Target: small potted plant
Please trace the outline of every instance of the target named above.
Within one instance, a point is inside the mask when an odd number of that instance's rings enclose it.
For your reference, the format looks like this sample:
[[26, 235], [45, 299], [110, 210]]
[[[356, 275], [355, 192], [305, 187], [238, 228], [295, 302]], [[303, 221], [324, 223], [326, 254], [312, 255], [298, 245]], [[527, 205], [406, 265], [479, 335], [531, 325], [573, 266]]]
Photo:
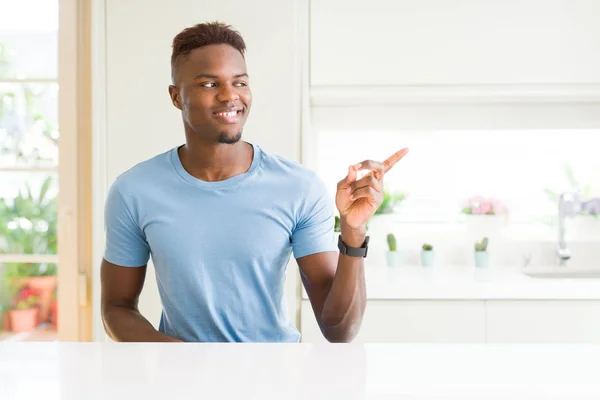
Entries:
[[386, 254], [386, 259], [388, 267], [396, 267], [400, 265], [400, 255], [397, 249], [397, 243], [394, 234], [390, 233], [387, 235], [388, 251]]
[[426, 243], [422, 245], [421, 258], [421, 262], [423, 267], [430, 267], [434, 265], [435, 257], [435, 253], [432, 245], [427, 243]]
[[489, 237], [502, 234], [507, 224], [508, 209], [500, 200], [493, 198], [487, 198], [480, 196], [475, 196], [468, 199], [463, 206], [462, 211], [464, 215], [466, 228], [468, 234], [473, 239], [485, 236]]
[[52, 297], [51, 310], [51, 319], [54, 330], [58, 330], [58, 307], [57, 292], [57, 288], [55, 287]]
[[487, 249], [488, 245], [488, 238], [484, 237], [481, 242], [475, 242], [475, 266], [479, 268], [488, 267], [488, 253]]
[[23, 286], [18, 291], [13, 300], [12, 308], [9, 312], [11, 331], [17, 333], [32, 331], [37, 325], [39, 312], [38, 299], [33, 289], [28, 286]]

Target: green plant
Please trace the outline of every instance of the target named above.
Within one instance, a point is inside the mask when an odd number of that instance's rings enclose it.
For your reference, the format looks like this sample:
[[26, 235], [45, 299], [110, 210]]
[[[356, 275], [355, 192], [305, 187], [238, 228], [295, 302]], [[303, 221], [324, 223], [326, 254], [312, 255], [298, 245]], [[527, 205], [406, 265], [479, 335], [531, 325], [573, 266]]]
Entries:
[[[49, 176], [43, 183], [39, 194], [35, 195], [27, 184], [25, 190], [20, 192], [15, 199], [10, 202], [5, 199], [0, 199], [0, 253], [19, 254], [57, 254], [57, 197], [50, 195], [51, 178]], [[14, 277], [56, 275], [56, 264], [6, 263], [4, 267], [4, 277]]]
[[484, 237], [481, 242], [475, 242], [475, 251], [480, 252], [486, 251], [488, 246], [488, 238], [486, 237]]
[[425, 251], [431, 251], [433, 250], [433, 246], [429, 244], [428, 245], [427, 243], [422, 245], [422, 249]]
[[375, 212], [374, 215], [389, 214], [393, 212], [393, 208], [399, 203], [406, 199], [406, 195], [403, 193], [395, 193], [393, 194], [384, 190], [384, 197], [382, 203]]
[[575, 172], [572, 166], [567, 163], [563, 163], [563, 169], [564, 175], [568, 184], [568, 188], [564, 188], [561, 190], [554, 190], [549, 188], [545, 188], [544, 191], [550, 201], [555, 205], [557, 204], [561, 193], [566, 191], [575, 192], [579, 192], [584, 199], [588, 199], [592, 196], [593, 186], [589, 183], [583, 184], [576, 176]]
[[397, 251], [397, 245], [395, 236], [391, 233], [390, 232], [387, 236], [387, 240], [389, 251], [393, 252]]

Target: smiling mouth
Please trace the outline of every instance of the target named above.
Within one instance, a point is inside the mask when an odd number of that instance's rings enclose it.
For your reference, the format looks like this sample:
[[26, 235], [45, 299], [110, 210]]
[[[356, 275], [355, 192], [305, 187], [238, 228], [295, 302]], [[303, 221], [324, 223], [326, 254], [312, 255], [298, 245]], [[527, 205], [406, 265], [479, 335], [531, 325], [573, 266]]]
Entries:
[[239, 122], [241, 118], [243, 111], [241, 110], [232, 110], [230, 111], [220, 112], [214, 113], [215, 117], [219, 120], [224, 123], [231, 124]]

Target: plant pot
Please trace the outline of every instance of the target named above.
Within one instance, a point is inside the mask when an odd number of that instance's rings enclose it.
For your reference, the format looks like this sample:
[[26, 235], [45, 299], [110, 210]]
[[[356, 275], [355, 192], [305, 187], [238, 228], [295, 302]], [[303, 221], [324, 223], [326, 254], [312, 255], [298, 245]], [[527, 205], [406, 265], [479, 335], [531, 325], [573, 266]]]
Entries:
[[475, 267], [480, 268], [484, 268], [488, 266], [489, 257], [488, 256], [488, 252], [486, 251], [475, 251], [474, 254], [475, 263]]
[[37, 292], [39, 297], [39, 305], [40, 309], [39, 316], [39, 322], [45, 322], [50, 320], [50, 308], [52, 300], [52, 296], [57, 280], [57, 276], [37, 276], [27, 278], [27, 282], [31, 288]]
[[389, 251], [387, 252], [386, 253], [386, 258], [387, 266], [390, 267], [396, 267], [400, 266], [401, 262], [401, 256], [399, 252], [395, 251]]
[[51, 305], [51, 313], [52, 317], [51, 317], [53, 328], [56, 330], [58, 330], [58, 303], [57, 301], [53, 301]]
[[10, 331], [10, 321], [9, 314], [8, 310], [4, 310], [6, 311], [1, 311], [3, 312], [2, 319], [2, 326], [0, 330], [2, 331], [6, 331], [6, 332]]
[[435, 252], [432, 250], [422, 250], [421, 253], [421, 263], [423, 267], [431, 267], [434, 265], [435, 259]]
[[9, 311], [9, 315], [11, 328], [11, 331], [15, 333], [29, 332], [35, 329], [37, 325], [38, 319], [39, 310], [36, 306], [35, 308], [23, 309], [14, 309]]

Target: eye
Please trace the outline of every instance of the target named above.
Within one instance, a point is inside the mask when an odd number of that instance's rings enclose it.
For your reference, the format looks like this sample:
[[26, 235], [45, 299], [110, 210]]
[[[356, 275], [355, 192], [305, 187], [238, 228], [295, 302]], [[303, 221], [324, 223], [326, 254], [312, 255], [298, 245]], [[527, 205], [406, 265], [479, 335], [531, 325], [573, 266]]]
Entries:
[[200, 84], [200, 86], [209, 88], [216, 87], [216, 83], [212, 82], [204, 82]]
[[235, 86], [240, 87], [246, 87], [247, 85], [247, 83], [245, 82], [238, 82], [234, 84]]

